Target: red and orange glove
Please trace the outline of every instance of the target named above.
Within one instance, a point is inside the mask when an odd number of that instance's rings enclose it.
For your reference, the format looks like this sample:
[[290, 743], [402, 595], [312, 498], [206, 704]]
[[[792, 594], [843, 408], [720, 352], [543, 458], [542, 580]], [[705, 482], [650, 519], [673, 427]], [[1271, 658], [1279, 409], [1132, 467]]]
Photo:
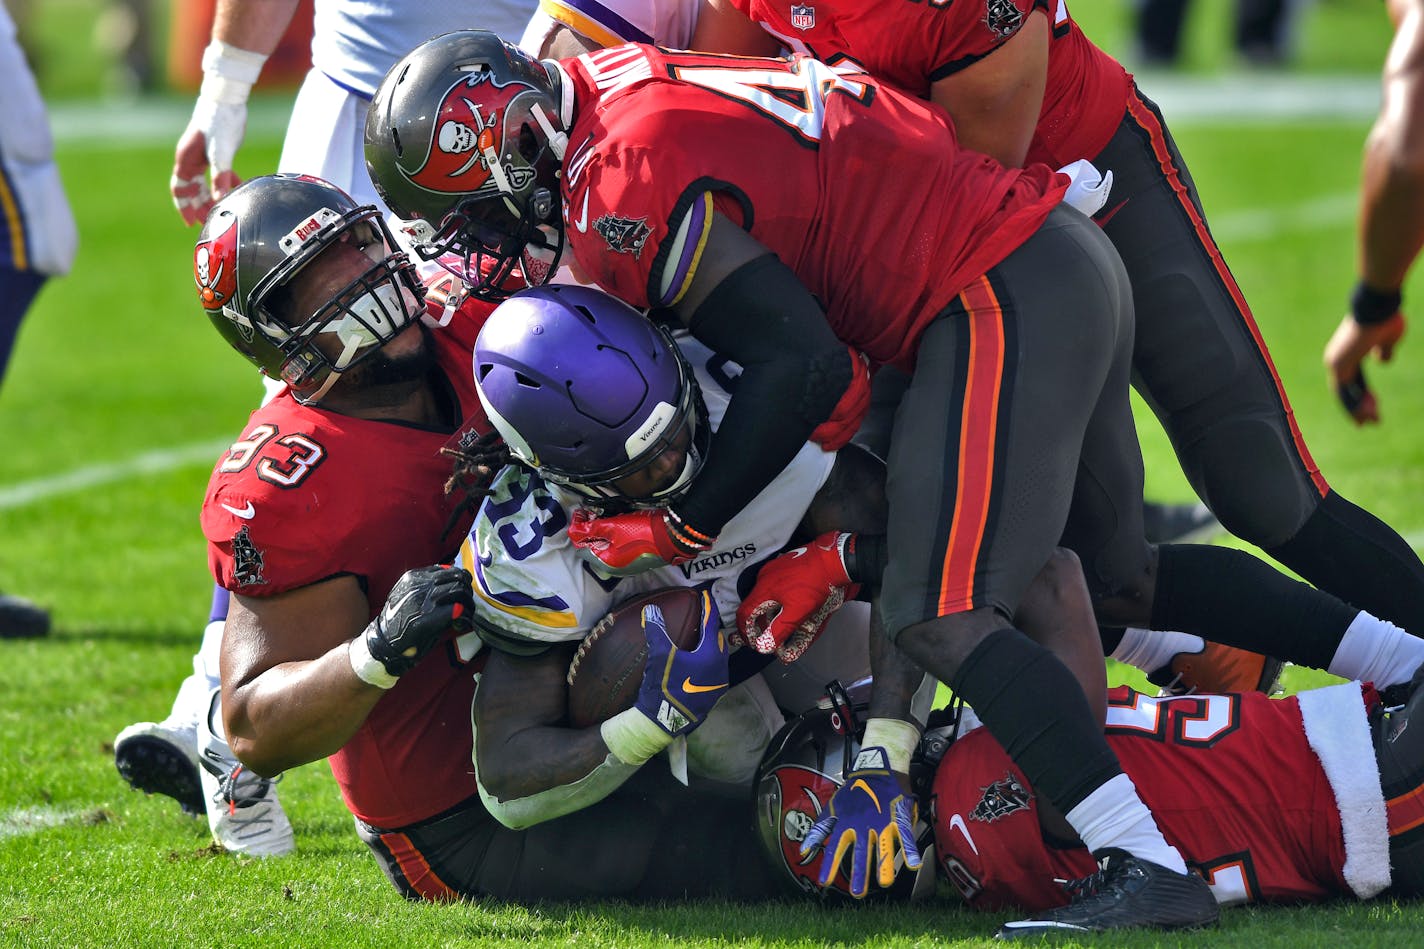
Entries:
[[834, 408], [831, 416], [812, 431], [810, 439], [827, 451], [836, 451], [845, 446], [858, 430], [870, 406], [871, 396], [870, 374], [866, 358], [852, 347], [849, 351], [853, 366], [852, 380]]
[[573, 546], [587, 551], [600, 562], [607, 573], [616, 576], [632, 575], [663, 566], [685, 563], [710, 547], [716, 539], [691, 528], [670, 511], [658, 508], [643, 509], [608, 517], [600, 517], [589, 509], [579, 508], [572, 513], [568, 531]]
[[846, 552], [855, 541], [855, 534], [828, 531], [805, 546], [788, 551], [768, 562], [760, 571], [753, 589], [743, 600], [737, 614], [737, 628], [742, 639], [760, 654], [775, 653], [781, 662], [790, 663], [800, 657], [822, 632], [830, 616], [860, 588], [847, 573]]

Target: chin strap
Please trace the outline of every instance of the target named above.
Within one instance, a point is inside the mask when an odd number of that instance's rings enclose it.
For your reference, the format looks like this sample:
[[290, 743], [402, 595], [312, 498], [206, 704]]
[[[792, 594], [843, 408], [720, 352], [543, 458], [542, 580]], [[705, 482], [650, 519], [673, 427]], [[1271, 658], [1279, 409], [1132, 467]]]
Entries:
[[535, 104], [530, 111], [536, 122], [544, 133], [555, 156], [561, 163], [564, 158], [568, 143], [568, 137], [566, 133], [557, 129], [550, 120], [541, 106]]

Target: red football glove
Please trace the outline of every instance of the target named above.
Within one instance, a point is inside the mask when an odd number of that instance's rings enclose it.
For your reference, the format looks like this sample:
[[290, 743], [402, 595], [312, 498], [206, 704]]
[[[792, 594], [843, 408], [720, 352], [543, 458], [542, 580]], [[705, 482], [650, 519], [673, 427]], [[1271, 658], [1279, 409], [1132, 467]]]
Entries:
[[685, 563], [711, 546], [715, 539], [691, 530], [665, 509], [642, 509], [609, 517], [600, 517], [590, 509], [580, 508], [573, 512], [568, 530], [569, 538], [575, 547], [589, 551], [612, 576], [630, 575], [663, 566]]
[[845, 446], [858, 430], [869, 407], [871, 398], [870, 375], [866, 358], [856, 350], [849, 349], [853, 364], [853, 376], [850, 384], [839, 400], [830, 417], [813, 430], [810, 439], [827, 451], [836, 451]]
[[829, 532], [816, 538], [811, 544], [781, 554], [763, 567], [750, 594], [744, 598], [737, 612], [737, 627], [742, 639], [760, 654], [775, 653], [784, 664], [798, 659], [823, 630], [829, 618], [860, 587], [848, 577], [844, 557], [845, 547], [855, 541], [853, 533]]

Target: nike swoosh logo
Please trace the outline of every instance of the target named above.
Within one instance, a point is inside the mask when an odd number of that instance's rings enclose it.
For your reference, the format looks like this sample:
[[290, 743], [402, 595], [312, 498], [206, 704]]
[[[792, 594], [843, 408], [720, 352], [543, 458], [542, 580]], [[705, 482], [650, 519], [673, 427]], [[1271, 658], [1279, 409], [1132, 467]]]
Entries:
[[692, 694], [711, 692], [726, 688], [728, 683], [723, 683], [712, 685], [698, 685], [693, 683], [688, 676], [682, 684], [682, 690], [687, 693]]
[[255, 508], [250, 499], [243, 508], [235, 508], [225, 503], [219, 505], [235, 516], [244, 519], [251, 519], [255, 514]]
[[958, 830], [963, 836], [973, 852], [978, 855], [979, 851], [968, 830], [966, 823], [961, 814], [955, 813], [951, 818], [949, 822], [949, 827], [953, 830]]
[[1124, 199], [1106, 211], [1098, 213], [1100, 214], [1093, 219], [1100, 227], [1104, 226], [1125, 206], [1129, 199]]
[[587, 227], [588, 213], [589, 193], [586, 189], [583, 199], [580, 216], [578, 220], [574, 222], [575, 228], [581, 233], [586, 233]]
[[873, 790], [864, 779], [857, 779], [849, 788], [853, 790], [858, 787], [862, 789], [871, 799], [877, 810], [883, 810], [878, 798]]

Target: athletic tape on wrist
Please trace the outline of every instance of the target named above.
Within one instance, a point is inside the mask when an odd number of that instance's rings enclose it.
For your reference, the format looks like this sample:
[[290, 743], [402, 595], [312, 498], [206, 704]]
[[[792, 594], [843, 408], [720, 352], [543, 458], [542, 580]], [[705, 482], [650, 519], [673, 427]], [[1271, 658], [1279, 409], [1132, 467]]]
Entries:
[[634, 706], [601, 723], [600, 732], [606, 746], [620, 762], [630, 765], [641, 765], [671, 744], [673, 737]]
[[862, 748], [881, 747], [886, 750], [891, 770], [901, 773], [908, 773], [911, 759], [920, 739], [920, 730], [912, 723], [894, 719], [878, 718], [871, 718], [867, 722], [861, 744]]
[[242, 49], [214, 39], [205, 49], [202, 59], [203, 80], [200, 89], [200, 96], [221, 103], [239, 105], [244, 104], [266, 60], [266, 55]]
[[389, 690], [399, 678], [390, 674], [379, 660], [372, 656], [366, 643], [364, 631], [350, 642], [348, 649], [348, 657], [354, 674], [363, 681], [379, 688]]

